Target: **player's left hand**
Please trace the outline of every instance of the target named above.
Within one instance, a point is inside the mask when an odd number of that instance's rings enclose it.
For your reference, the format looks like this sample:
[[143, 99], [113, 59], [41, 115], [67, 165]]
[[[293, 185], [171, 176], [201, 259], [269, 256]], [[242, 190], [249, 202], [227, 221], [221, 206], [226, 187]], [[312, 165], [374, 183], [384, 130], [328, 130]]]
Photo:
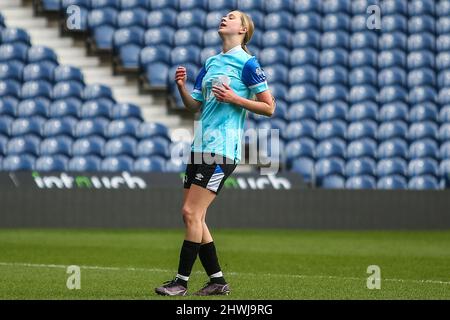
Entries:
[[217, 101], [222, 102], [234, 104], [236, 100], [238, 97], [237, 95], [230, 86], [224, 83], [223, 82], [223, 86], [213, 86], [212, 91]]

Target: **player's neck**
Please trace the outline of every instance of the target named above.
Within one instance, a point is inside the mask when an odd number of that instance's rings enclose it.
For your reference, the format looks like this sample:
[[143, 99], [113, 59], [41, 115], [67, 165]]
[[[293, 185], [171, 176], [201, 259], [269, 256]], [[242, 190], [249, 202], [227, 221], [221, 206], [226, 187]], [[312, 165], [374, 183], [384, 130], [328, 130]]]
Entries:
[[241, 46], [241, 39], [237, 38], [237, 39], [233, 37], [234, 38], [227, 38], [223, 39], [223, 45], [222, 52], [225, 53], [238, 46]]

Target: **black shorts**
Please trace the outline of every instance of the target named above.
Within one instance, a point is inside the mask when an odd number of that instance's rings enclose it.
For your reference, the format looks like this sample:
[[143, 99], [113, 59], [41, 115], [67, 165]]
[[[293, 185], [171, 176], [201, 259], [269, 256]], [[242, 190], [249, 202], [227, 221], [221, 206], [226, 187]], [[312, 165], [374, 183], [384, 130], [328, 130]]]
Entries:
[[227, 178], [230, 176], [238, 164], [234, 161], [221, 155], [217, 155], [209, 153], [197, 153], [191, 152], [190, 162], [187, 165], [184, 180], [184, 188], [189, 189], [192, 184], [197, 185], [218, 194]]

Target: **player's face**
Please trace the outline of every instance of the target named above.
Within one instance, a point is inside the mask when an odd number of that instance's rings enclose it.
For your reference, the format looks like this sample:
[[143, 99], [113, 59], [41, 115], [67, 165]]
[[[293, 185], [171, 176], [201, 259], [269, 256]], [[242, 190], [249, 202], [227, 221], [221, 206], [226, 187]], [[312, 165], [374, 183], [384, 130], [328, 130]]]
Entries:
[[242, 24], [241, 15], [241, 13], [236, 11], [232, 11], [222, 18], [221, 22], [219, 26], [219, 33], [223, 35], [226, 34], [240, 34], [245, 33], [246, 30]]

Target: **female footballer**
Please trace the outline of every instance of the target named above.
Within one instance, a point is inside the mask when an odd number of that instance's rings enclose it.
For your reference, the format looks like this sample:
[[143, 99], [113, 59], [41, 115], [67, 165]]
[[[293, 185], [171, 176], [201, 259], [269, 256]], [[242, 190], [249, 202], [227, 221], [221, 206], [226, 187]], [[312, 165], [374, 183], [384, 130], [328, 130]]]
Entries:
[[218, 295], [229, 294], [230, 289], [222, 274], [212, 236], [205, 222], [207, 209], [220, 191], [226, 179], [234, 170], [241, 159], [241, 143], [247, 111], [271, 117], [275, 109], [275, 101], [269, 90], [265, 75], [256, 58], [251, 56], [246, 46], [254, 33], [254, 24], [249, 16], [239, 11], [232, 11], [222, 18], [218, 31], [223, 43], [223, 52], [209, 58], [199, 73], [192, 93], [188, 92], [186, 85], [186, 69], [180, 66], [176, 71], [175, 80], [184, 104], [187, 109], [193, 112], [201, 111], [200, 121], [195, 130], [190, 159], [186, 169], [184, 184], [184, 198], [182, 212], [186, 232], [180, 255], [178, 273], [174, 279], [155, 289], [157, 294], [175, 296], [186, 295], [189, 277], [197, 255], [210, 279], [206, 286], [195, 293], [195, 295]]

